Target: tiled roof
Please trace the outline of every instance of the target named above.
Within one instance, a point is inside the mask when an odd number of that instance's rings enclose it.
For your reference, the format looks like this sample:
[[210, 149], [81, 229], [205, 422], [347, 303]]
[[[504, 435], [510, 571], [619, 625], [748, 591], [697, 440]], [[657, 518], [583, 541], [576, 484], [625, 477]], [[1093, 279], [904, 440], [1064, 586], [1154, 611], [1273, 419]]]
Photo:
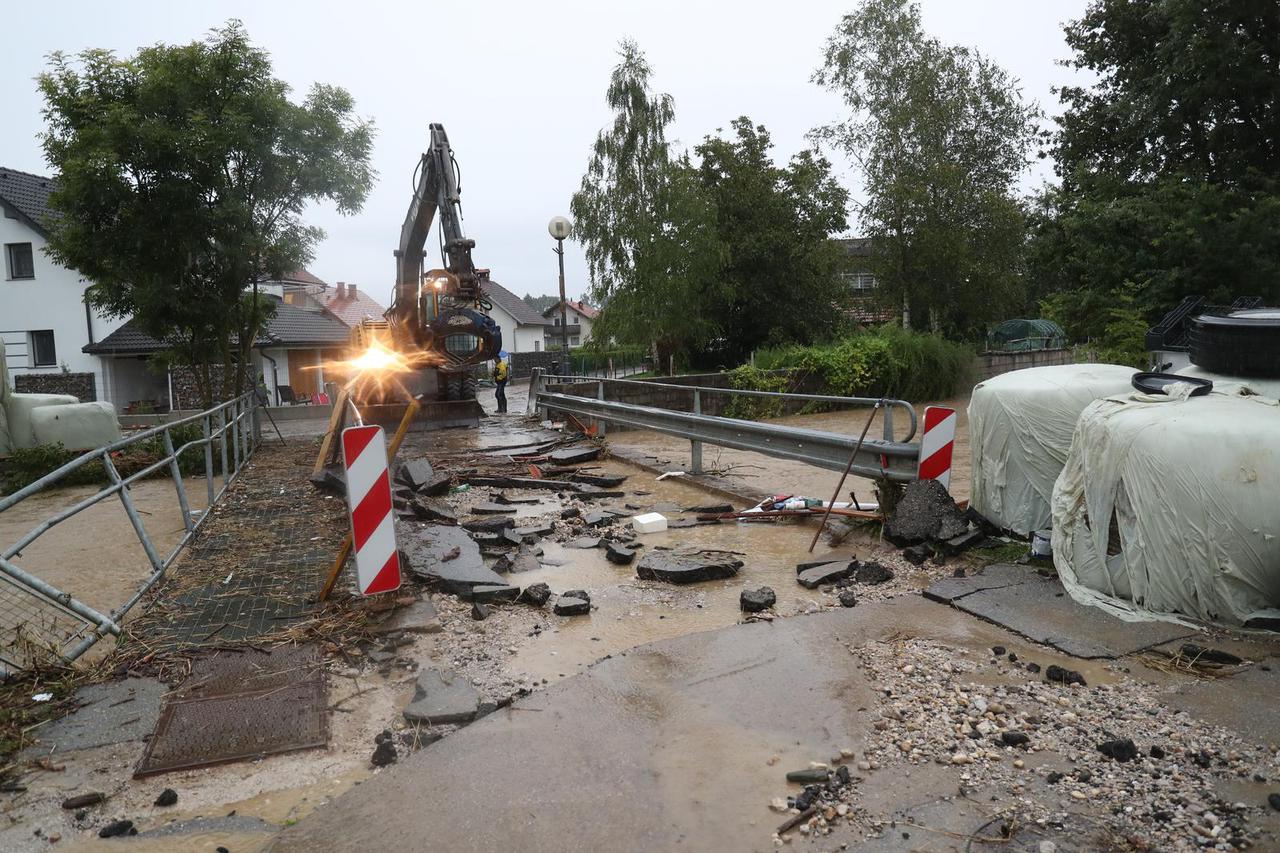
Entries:
[[546, 326], [551, 325], [551, 321], [545, 318], [520, 298], [497, 283], [490, 280], [483, 285], [483, 290], [486, 296], [495, 308], [500, 308], [515, 319], [518, 325]]
[[330, 313], [349, 327], [354, 327], [367, 317], [376, 320], [382, 319], [386, 309], [367, 293], [364, 289], [357, 287], [346, 286], [341, 295], [336, 287], [325, 285], [321, 287], [308, 287], [308, 293]]
[[[595, 320], [599, 314], [599, 310], [581, 301], [565, 300], [566, 305], [568, 309], [576, 311], [588, 320]], [[543, 317], [552, 317], [559, 312], [560, 306], [559, 299], [555, 304], [546, 309], [543, 313]]]
[[278, 280], [283, 283], [298, 284], [319, 287], [328, 287], [326, 283], [305, 269], [299, 269], [285, 274]]
[[56, 215], [48, 206], [48, 198], [55, 185], [53, 179], [11, 169], [0, 167], [0, 198], [13, 208], [42, 234], [46, 231], [45, 224], [48, 219]]
[[[267, 330], [255, 343], [255, 347], [274, 346], [292, 347], [305, 346], [342, 346], [349, 342], [349, 330], [344, 324], [326, 312], [310, 310], [278, 302], [276, 314], [268, 324]], [[101, 341], [84, 347], [83, 352], [100, 355], [149, 354], [164, 349], [165, 345], [143, 332], [134, 321], [130, 320]]]

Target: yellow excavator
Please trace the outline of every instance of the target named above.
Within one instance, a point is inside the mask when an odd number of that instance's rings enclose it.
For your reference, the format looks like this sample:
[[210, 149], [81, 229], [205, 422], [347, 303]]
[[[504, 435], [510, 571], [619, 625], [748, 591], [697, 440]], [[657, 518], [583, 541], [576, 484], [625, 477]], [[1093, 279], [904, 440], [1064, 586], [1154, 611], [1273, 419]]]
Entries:
[[[476, 425], [484, 413], [475, 398], [475, 386], [469, 367], [496, 358], [502, 347], [501, 330], [488, 314], [491, 308], [484, 289], [490, 270], [475, 267], [471, 253], [476, 243], [463, 233], [460, 196], [460, 172], [443, 125], [430, 124], [430, 143], [415, 171], [413, 192], [396, 251], [396, 283], [391, 303], [382, 320], [366, 320], [352, 330], [353, 363], [375, 381], [358, 381], [353, 388], [357, 404], [367, 421], [397, 422], [410, 396], [419, 400], [421, 408], [415, 427], [423, 429]], [[438, 214], [442, 267], [425, 270], [426, 242]]]

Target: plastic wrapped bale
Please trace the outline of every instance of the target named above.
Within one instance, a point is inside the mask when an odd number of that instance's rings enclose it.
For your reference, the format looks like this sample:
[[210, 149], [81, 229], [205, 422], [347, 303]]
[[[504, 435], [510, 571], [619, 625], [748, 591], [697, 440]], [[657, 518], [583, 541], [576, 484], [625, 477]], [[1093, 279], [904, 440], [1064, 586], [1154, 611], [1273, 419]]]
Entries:
[[972, 467], [970, 500], [972, 507], [998, 526], [1025, 536], [1049, 526], [1052, 489], [1067, 457], [1075, 424], [1081, 412], [1096, 399], [1132, 390], [1133, 368], [1106, 364], [1082, 364], [1031, 368], [1002, 374], [975, 386], [968, 409]]
[[11, 449], [11, 441], [7, 417], [3, 403], [0, 401], [0, 457], [8, 455]]
[[1243, 387], [1250, 393], [1274, 399], [1280, 399], [1280, 378], [1236, 377], [1216, 374], [1195, 365], [1190, 365], [1174, 372], [1178, 375], [1206, 379], [1214, 382], [1216, 390], [1229, 393], [1236, 393], [1239, 387]]
[[57, 394], [22, 394], [12, 393], [5, 398], [4, 405], [8, 419], [12, 450], [33, 447], [40, 443], [35, 438], [32, 416], [38, 409], [46, 407], [60, 407], [79, 403], [77, 398], [71, 395]]
[[1095, 402], [1081, 414], [1068, 459], [1053, 493], [1053, 548], [1055, 563], [1067, 591], [1079, 602], [1097, 605], [1126, 619], [1152, 618], [1157, 614], [1176, 614], [1233, 625], [1280, 617], [1280, 464], [1280, 403], [1270, 398], [1216, 393], [1194, 398], [1133, 393]]
[[69, 450], [90, 450], [119, 440], [121, 435], [114, 407], [108, 402], [90, 402], [33, 409], [30, 414], [33, 433], [37, 445], [62, 443]]

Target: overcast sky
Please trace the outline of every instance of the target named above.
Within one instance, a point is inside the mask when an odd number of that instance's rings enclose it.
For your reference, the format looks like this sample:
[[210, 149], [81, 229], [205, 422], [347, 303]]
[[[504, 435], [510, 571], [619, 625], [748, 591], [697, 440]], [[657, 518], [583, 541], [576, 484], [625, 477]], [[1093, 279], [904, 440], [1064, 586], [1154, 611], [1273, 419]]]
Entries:
[[[516, 294], [556, 292], [556, 268], [546, 224], [551, 216], [565, 213], [587, 163], [590, 146], [609, 116], [603, 97], [620, 38], [636, 38], [654, 70], [654, 87], [673, 96], [677, 117], [671, 136], [688, 148], [744, 113], [770, 129], [780, 161], [804, 147], [808, 129], [841, 116], [840, 100], [809, 82], [829, 33], [855, 3], [811, 0], [714, 2], [707, 0], [624, 0], [550, 3], [482, 0], [389, 2], [305, 2], [217, 0], [202, 3], [63, 0], [49, 6], [23, 3], [5, 15], [5, 49], [0, 52], [0, 98], [5, 118], [0, 136], [0, 166], [48, 174], [37, 138], [44, 124], [34, 82], [50, 51], [105, 47], [127, 56], [143, 44], [189, 42], [230, 18], [243, 20], [252, 39], [272, 54], [276, 74], [291, 84], [300, 98], [314, 81], [340, 85], [352, 92], [359, 112], [378, 125], [372, 161], [379, 175], [362, 213], [347, 218], [321, 206], [307, 217], [328, 232], [309, 269], [325, 281], [356, 281], [385, 304], [394, 280], [393, 256], [429, 122], [444, 123], [462, 170], [463, 207], [476, 261]], [[945, 41], [972, 46], [992, 57], [1023, 82], [1024, 93], [1053, 115], [1059, 109], [1049, 89], [1072, 79], [1055, 61], [1068, 57], [1061, 24], [1081, 14], [1086, 0], [922, 0], [925, 29]], [[585, 262], [576, 244], [566, 251], [568, 291], [572, 298], [587, 290]], [[856, 192], [855, 176], [840, 162], [840, 179]], [[1049, 174], [1042, 164], [1025, 182], [1035, 185]], [[428, 241], [430, 262], [437, 262], [434, 238]]]

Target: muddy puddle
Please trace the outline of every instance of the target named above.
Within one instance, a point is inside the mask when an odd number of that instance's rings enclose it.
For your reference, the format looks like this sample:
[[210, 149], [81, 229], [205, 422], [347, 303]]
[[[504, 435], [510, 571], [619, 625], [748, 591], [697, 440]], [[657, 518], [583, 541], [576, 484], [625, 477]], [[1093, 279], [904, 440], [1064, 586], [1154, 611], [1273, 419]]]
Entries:
[[[725, 522], [639, 535], [636, 561], [629, 565], [610, 564], [603, 548], [581, 549], [547, 539], [542, 542], [541, 569], [509, 575], [509, 582], [523, 587], [544, 582], [555, 592], [581, 588], [590, 592], [593, 608], [589, 616], [551, 618], [552, 628], [526, 639], [510, 663], [512, 670], [534, 679], [554, 679], [572, 675], [598, 659], [649, 642], [723, 627], [743, 620], [738, 597], [745, 587], [770, 586], [777, 595], [776, 614], [790, 615], [830, 604], [830, 598], [796, 584], [796, 563], [832, 557], [868, 557], [878, 554], [877, 542], [869, 536], [853, 537], [834, 548], [820, 540], [811, 555], [807, 550], [817, 522]], [[685, 508], [725, 502], [675, 477], [658, 482], [652, 474], [615, 459], [592, 466], [591, 473], [626, 474], [625, 497], [597, 504], [628, 516], [651, 511], [661, 512], [671, 521], [696, 517]], [[636, 565], [646, 553], [661, 549], [730, 551], [745, 563], [735, 578], [681, 586], [636, 578]], [[508, 498], [538, 498], [538, 504], [516, 504], [515, 520], [558, 516], [562, 503], [552, 495], [506, 490]], [[922, 572], [917, 578], [903, 577], [923, 587], [933, 579]], [[463, 507], [484, 500], [483, 493], [466, 496]]]

